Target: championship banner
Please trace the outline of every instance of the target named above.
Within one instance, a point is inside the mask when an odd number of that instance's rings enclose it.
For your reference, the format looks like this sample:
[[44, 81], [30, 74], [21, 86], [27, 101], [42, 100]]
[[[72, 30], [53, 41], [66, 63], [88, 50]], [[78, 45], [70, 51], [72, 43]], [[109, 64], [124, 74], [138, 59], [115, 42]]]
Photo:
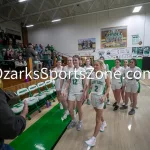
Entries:
[[101, 29], [101, 46], [102, 50], [104, 48], [116, 48], [123, 47], [127, 47], [127, 27], [125, 26], [123, 26], [121, 27], [107, 28]]

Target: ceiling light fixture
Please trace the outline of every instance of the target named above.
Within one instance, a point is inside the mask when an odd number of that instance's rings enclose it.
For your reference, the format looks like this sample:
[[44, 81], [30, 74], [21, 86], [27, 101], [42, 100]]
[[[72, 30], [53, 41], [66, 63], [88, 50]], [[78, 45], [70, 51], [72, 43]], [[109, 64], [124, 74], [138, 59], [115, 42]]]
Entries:
[[28, 0], [19, 0], [19, 2], [23, 2]]
[[30, 24], [32, 25], [26, 25], [27, 29], [29, 27], [33, 27], [35, 25]]
[[133, 13], [136, 13], [140, 11], [142, 7], [143, 6], [138, 6], [134, 8]]
[[52, 22], [57, 22], [62, 20], [60, 19], [54, 19], [56, 20], [52, 20]]

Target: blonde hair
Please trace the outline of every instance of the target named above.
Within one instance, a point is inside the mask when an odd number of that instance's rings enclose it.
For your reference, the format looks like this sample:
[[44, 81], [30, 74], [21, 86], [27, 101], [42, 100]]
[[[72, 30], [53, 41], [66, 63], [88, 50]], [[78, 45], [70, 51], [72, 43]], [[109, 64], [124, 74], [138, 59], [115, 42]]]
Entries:
[[104, 62], [101, 60], [96, 60], [94, 63], [98, 62], [101, 67], [101, 70], [99, 71], [104, 71], [102, 72], [106, 71], [104, 67]]

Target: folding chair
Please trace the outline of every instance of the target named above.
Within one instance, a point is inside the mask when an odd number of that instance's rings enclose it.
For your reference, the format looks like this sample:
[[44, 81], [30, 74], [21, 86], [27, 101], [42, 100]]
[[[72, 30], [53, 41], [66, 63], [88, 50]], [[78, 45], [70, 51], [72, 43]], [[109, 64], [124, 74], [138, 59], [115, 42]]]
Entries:
[[[28, 97], [22, 100], [20, 98], [21, 103], [22, 102], [26, 101], [29, 107], [29, 111], [27, 115], [28, 119], [31, 120], [31, 119], [30, 115], [37, 110], [40, 112], [41, 112], [37, 104], [38, 100], [39, 101], [37, 97], [31, 97], [31, 95], [29, 94], [29, 90], [27, 88], [23, 88], [18, 90], [17, 90], [16, 94], [19, 96], [21, 96], [27, 94], [29, 95], [30, 97]], [[20, 105], [20, 109], [24, 106]]]

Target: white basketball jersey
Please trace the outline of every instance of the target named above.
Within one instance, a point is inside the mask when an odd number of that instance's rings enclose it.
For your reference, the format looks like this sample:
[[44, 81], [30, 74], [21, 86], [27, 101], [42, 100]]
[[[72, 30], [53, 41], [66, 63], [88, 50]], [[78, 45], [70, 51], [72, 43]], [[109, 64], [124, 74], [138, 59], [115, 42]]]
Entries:
[[58, 77], [62, 75], [59, 75], [62, 70], [63, 67], [61, 65], [61, 68], [56, 68], [58, 67], [54, 68], [54, 72], [55, 70], [57, 74], [57, 78], [54, 80], [56, 80], [55, 83], [55, 87], [57, 91], [60, 91], [60, 77]]
[[136, 83], [139, 79], [138, 78], [140, 77], [140, 73], [142, 73], [141, 69], [139, 67], [135, 66], [134, 68], [130, 68], [129, 66], [129, 68], [125, 70], [125, 73], [127, 84], [132, 84]]
[[59, 75], [63, 68], [61, 65], [61, 68], [58, 68], [56, 67], [52, 70], [56, 71], [57, 75], [57, 78], [55, 79], [61, 79], [58, 77], [62, 75]]
[[119, 67], [119, 68], [114, 67], [116, 70], [117, 71], [113, 72], [113, 67], [112, 69], [112, 83], [121, 82], [122, 82], [122, 77], [124, 73], [124, 71], [123, 67]]
[[108, 64], [104, 64], [104, 67], [105, 71], [109, 71], [109, 67]]
[[[80, 67], [77, 69], [74, 68], [74, 72], [72, 73], [71, 74], [70, 78], [71, 82], [70, 85], [69, 92], [75, 94], [80, 94], [83, 90], [83, 79], [82, 79], [84, 74], [85, 77], [86, 74], [85, 69], [81, 67]], [[75, 71], [76, 69], [76, 73], [75, 75]]]
[[[67, 83], [67, 81], [70, 77], [69, 76], [71, 76], [71, 71], [72, 73], [74, 69], [74, 67], [70, 67], [66, 66], [63, 68], [63, 71], [67, 72], [66, 73], [65, 77], [66, 77], [64, 80], [62, 89], [64, 89]], [[70, 74], [70, 75], [69, 75], [69, 74]]]
[[105, 80], [105, 76], [103, 75], [104, 76], [100, 79], [99, 80], [97, 76], [96, 78], [96, 76], [95, 72], [94, 72], [91, 77], [92, 79], [91, 80], [91, 84], [92, 88], [91, 93], [98, 95], [103, 95], [105, 91], [105, 87], [106, 83]]
[[87, 77], [90, 73], [91, 75], [91, 72], [95, 69], [91, 66], [87, 66], [89, 67], [85, 66], [84, 68], [86, 72]]
[[125, 73], [126, 71], [129, 67], [128, 66], [126, 67], [122, 66], [124, 67], [122, 67], [124, 71], [123, 75], [125, 78]]

